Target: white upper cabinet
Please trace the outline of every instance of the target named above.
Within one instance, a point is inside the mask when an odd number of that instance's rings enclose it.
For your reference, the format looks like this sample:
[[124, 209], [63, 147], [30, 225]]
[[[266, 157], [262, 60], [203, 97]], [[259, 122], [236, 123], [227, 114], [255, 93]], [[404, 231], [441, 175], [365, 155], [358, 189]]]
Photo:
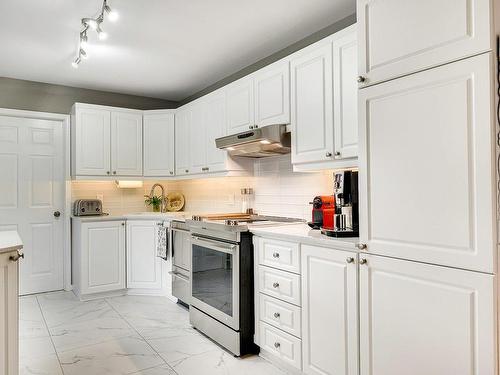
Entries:
[[72, 173], [73, 177], [96, 176], [142, 176], [143, 153], [142, 146], [143, 141], [142, 126], [142, 111], [76, 103], [73, 107], [71, 116], [72, 136]]
[[495, 276], [491, 275], [382, 257], [359, 255], [367, 261], [359, 266], [360, 342], [360, 375], [449, 375], [496, 374], [496, 351]]
[[360, 161], [360, 236], [370, 253], [492, 273], [496, 263], [495, 194], [494, 147], [492, 135], [494, 130], [491, 83], [493, 79], [490, 53], [478, 56], [359, 90], [360, 148], [365, 151]]
[[354, 158], [358, 156], [358, 120], [357, 95], [358, 87], [356, 82], [357, 70], [357, 40], [355, 27], [350, 27], [352, 31], [341, 37], [333, 40], [333, 92], [334, 132], [335, 150], [334, 155], [335, 159]]
[[145, 112], [143, 119], [143, 131], [144, 139], [143, 143], [144, 167], [144, 176], [160, 177], [173, 176], [175, 171], [175, 163], [174, 146], [175, 142], [174, 121], [174, 112], [164, 112], [152, 111], [150, 112]]
[[72, 147], [73, 155], [72, 160], [73, 170], [73, 174], [78, 176], [105, 176], [110, 174], [111, 170], [111, 153], [110, 148], [111, 126], [111, 115], [109, 110], [91, 107], [83, 106], [76, 104], [73, 109], [71, 118], [72, 132]]
[[190, 106], [186, 106], [181, 109], [177, 110], [175, 117], [175, 155], [176, 175], [184, 175], [189, 174], [189, 169], [191, 164], [190, 157], [190, 138], [191, 116], [192, 115]]
[[206, 161], [206, 152], [208, 139], [207, 138], [207, 128], [204, 117], [205, 111], [205, 104], [202, 99], [191, 104], [191, 110], [190, 133], [189, 142], [190, 162], [189, 174], [198, 174], [205, 171]]
[[426, 0], [422, 1], [408, 0], [358, 0], [357, 14], [359, 31], [359, 75], [365, 78], [364, 84], [371, 84], [411, 73], [469, 56], [491, 49], [492, 43], [492, 29], [491, 0]]
[[227, 134], [233, 134], [250, 129], [255, 125], [254, 114], [254, 83], [253, 76], [248, 76], [237, 81], [227, 86], [226, 96], [227, 104]]
[[142, 163], [143, 159], [142, 150], [142, 112], [137, 113], [131, 112], [111, 111], [111, 166], [113, 175], [124, 176], [142, 176]]
[[255, 121], [256, 125], [261, 126], [276, 124], [286, 124], [290, 123], [290, 70], [289, 59], [283, 61], [279, 61], [264, 68], [255, 73], [254, 79], [255, 97]]
[[303, 163], [330, 160], [333, 158], [333, 126], [332, 71], [332, 46], [329, 40], [306, 48], [300, 51], [291, 58], [291, 119], [292, 163]]
[[[357, 280], [358, 276], [356, 254], [337, 250], [306, 245], [301, 245], [302, 289], [302, 333], [303, 373], [313, 375], [358, 375], [358, 293]], [[379, 373], [385, 375], [388, 373]]]
[[207, 96], [205, 100], [205, 111], [204, 118], [206, 129], [206, 168], [208, 168], [205, 172], [211, 172], [224, 171], [226, 167], [227, 152], [223, 150], [218, 149], [215, 144], [215, 139], [226, 135], [226, 98], [224, 90], [220, 90]]

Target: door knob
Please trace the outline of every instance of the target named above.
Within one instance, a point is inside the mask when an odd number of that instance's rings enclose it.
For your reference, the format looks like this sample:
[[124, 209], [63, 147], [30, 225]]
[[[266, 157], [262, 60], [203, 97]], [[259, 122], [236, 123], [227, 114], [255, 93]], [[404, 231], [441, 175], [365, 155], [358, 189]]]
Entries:
[[54, 217], [59, 218], [61, 215], [60, 211], [55, 211], [53, 214]]
[[367, 244], [363, 243], [358, 243], [355, 245], [359, 250], [363, 250], [367, 249]]
[[24, 258], [24, 253], [23, 253], [19, 251], [18, 250], [17, 254], [10, 256], [9, 259], [11, 261], [16, 262], [21, 258], [25, 259]]

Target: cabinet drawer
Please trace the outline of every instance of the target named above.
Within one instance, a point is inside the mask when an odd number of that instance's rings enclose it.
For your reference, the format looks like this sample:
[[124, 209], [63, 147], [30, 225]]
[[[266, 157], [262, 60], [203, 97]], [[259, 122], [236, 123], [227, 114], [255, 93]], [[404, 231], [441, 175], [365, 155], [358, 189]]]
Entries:
[[280, 241], [264, 238], [259, 238], [259, 262], [261, 264], [296, 273], [300, 273], [300, 263], [299, 244], [295, 243]]
[[300, 306], [300, 276], [298, 275], [283, 271], [278, 270], [264, 266], [259, 266], [259, 278], [260, 292], [277, 298], [284, 301]]
[[270, 324], [284, 331], [300, 338], [301, 336], [301, 308], [260, 293], [260, 320]]
[[265, 323], [261, 322], [260, 325], [260, 347], [278, 357], [282, 360], [300, 370], [302, 362], [301, 357], [301, 340], [277, 329]]

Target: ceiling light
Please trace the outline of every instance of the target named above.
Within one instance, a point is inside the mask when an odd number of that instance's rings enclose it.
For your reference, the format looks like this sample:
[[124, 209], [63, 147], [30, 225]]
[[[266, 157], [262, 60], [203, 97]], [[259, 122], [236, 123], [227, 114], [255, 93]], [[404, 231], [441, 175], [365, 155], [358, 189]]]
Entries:
[[80, 48], [79, 55], [84, 59], [88, 59], [89, 56], [88, 55], [84, 49]]
[[99, 40], [106, 40], [108, 36], [107, 33], [102, 30], [100, 26], [98, 26], [96, 30], [98, 35]]
[[115, 22], [119, 17], [118, 13], [110, 8], [106, 1], [104, 3], [104, 9], [107, 14], [108, 19], [112, 22]]
[[98, 22], [94, 19], [88, 18], [84, 18], [82, 21], [82, 23], [87, 26], [88, 26], [94, 30], [96, 30], [98, 26]]
[[88, 46], [88, 39], [86, 31], [85, 32], [81, 34], [80, 39], [80, 46], [81, 48], [86, 49]]

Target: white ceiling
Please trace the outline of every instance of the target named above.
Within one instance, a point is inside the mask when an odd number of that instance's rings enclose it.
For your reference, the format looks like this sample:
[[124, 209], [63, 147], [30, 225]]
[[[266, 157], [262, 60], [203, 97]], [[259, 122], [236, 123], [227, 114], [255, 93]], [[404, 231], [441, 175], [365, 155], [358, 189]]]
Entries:
[[0, 76], [175, 100], [180, 100], [265, 57], [355, 12], [355, 0], [108, 0], [109, 5], [120, 13], [120, 18], [115, 24], [106, 20], [103, 27], [109, 35], [108, 40], [101, 42], [91, 33], [88, 59], [76, 70], [70, 66], [76, 52], [81, 17], [96, 16], [103, 0], [0, 0]]

